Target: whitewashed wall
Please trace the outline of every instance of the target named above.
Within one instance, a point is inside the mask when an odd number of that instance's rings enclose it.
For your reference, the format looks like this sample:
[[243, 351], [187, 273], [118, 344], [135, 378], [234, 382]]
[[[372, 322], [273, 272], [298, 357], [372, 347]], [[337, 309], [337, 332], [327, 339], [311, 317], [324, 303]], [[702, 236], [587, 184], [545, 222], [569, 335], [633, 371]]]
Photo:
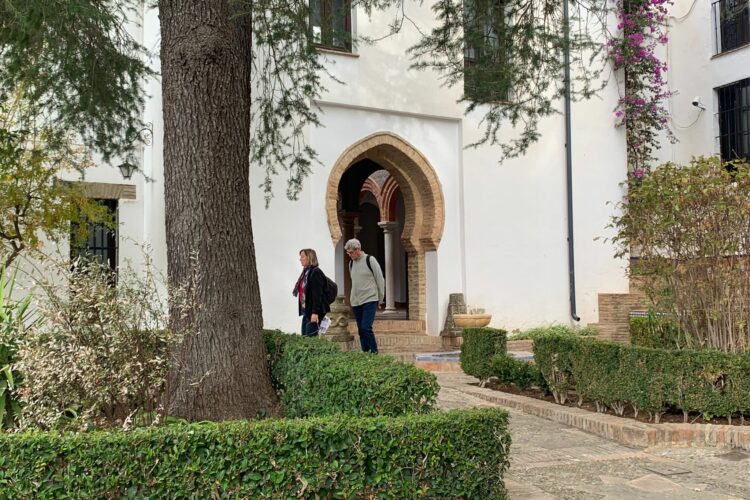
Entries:
[[[463, 149], [478, 138], [480, 113], [464, 117], [459, 88], [443, 88], [436, 73], [411, 71], [405, 49], [417, 41], [417, 31], [406, 23], [403, 32], [371, 46], [357, 47], [355, 56], [329, 55], [331, 72], [347, 85], [330, 82], [321, 102], [323, 127], [309, 131], [310, 144], [318, 151], [321, 163], [307, 181], [298, 201], [287, 201], [283, 174], [276, 179], [275, 197], [267, 210], [260, 187], [264, 172], [251, 168], [251, 192], [254, 238], [266, 327], [297, 331], [299, 322], [291, 289], [299, 273], [298, 250], [306, 246], [317, 249], [323, 269], [342, 283], [344, 268], [334, 269], [334, 262], [341, 261], [341, 250], [331, 244], [324, 204], [329, 173], [340, 154], [352, 144], [375, 132], [394, 132], [417, 148], [430, 161], [440, 180], [446, 207], [444, 233], [438, 252], [428, 257], [428, 333], [435, 335], [442, 329], [449, 293], [464, 292], [468, 303], [493, 314], [493, 326], [515, 329], [546, 323], [570, 323], [568, 285], [564, 127], [562, 115], [541, 122], [542, 140], [523, 157], [498, 164], [499, 148]], [[584, 324], [598, 321], [597, 293], [628, 292], [623, 263], [613, 258], [614, 249], [599, 238], [612, 236], [606, 227], [616, 204], [624, 194], [620, 184], [625, 176], [624, 131], [614, 127], [613, 112], [619, 92], [614, 78], [597, 98], [573, 105], [573, 175], [577, 310]], [[712, 105], [712, 88], [748, 76], [747, 51], [712, 59], [710, 8], [697, 4], [691, 16], [671, 29], [672, 87], [681, 91], [673, 100], [676, 122], [692, 122], [694, 109], [689, 103], [694, 95], [702, 95], [705, 104]], [[145, 120], [153, 123], [153, 142], [143, 150], [143, 169], [153, 182], [136, 175], [137, 201], [121, 203], [122, 235], [151, 244], [156, 263], [166, 270], [166, 248], [164, 226], [162, 131], [160, 81], [149, 82]], [[702, 150], [714, 152], [713, 114], [707, 111], [692, 128], [680, 132], [681, 144], [664, 147], [663, 154], [679, 160]], [[361, 13], [354, 17], [357, 33], [376, 37], [385, 33], [394, 13], [375, 13], [370, 20]], [[137, 34], [149, 50], [159, 53], [158, 15], [147, 10]], [[423, 29], [428, 29], [432, 18], [430, 1], [421, 6], [409, 4], [406, 12]], [[110, 167], [100, 167], [87, 174], [87, 181], [122, 183], [119, 172]], [[121, 259], [133, 253], [123, 243]], [[678, 1], [673, 10], [679, 11], [683, 3]], [[158, 70], [158, 57], [151, 61]]]
[[[711, 1], [691, 0], [677, 0], [670, 10], [668, 49], [662, 52], [669, 64], [668, 80], [669, 88], [677, 93], [670, 99], [669, 108], [672, 117], [671, 124], [678, 142], [672, 146], [664, 141], [660, 157], [662, 161], [688, 162], [693, 156], [718, 154], [720, 150], [718, 141], [719, 129], [717, 115], [718, 105], [715, 88], [729, 84], [750, 76], [750, 45], [722, 54], [715, 54], [715, 25], [711, 10]], [[707, 109], [702, 112], [690, 103], [698, 95]]]

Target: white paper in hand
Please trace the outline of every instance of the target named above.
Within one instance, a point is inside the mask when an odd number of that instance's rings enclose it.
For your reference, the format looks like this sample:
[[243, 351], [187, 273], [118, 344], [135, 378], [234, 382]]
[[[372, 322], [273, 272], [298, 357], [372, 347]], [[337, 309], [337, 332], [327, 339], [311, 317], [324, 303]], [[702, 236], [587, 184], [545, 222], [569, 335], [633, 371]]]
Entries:
[[329, 327], [331, 322], [328, 316], [325, 316], [320, 323], [319, 328], [319, 333], [322, 334], [326, 333]]

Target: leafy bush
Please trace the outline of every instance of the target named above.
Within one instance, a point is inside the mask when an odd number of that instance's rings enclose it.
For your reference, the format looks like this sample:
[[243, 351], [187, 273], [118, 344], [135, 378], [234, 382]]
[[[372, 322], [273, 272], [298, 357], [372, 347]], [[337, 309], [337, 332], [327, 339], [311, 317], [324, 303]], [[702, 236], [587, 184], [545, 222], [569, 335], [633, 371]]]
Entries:
[[496, 377], [502, 384], [513, 384], [522, 389], [526, 389], [532, 386], [536, 386], [544, 392], [548, 392], [548, 387], [546, 381], [538, 367], [532, 362], [517, 359], [507, 354], [493, 356], [491, 363], [492, 376]]
[[600, 410], [609, 407], [618, 415], [624, 414], [626, 407], [631, 406], [636, 414], [640, 411], [648, 411], [657, 422], [667, 407], [683, 411], [686, 422], [689, 413], [697, 413], [704, 416], [725, 416], [730, 419], [737, 414], [742, 416], [750, 412], [750, 356], [707, 350], [673, 350], [646, 348], [590, 339], [561, 336], [539, 337], [534, 346], [535, 359], [550, 387], [558, 402], [564, 403], [569, 390], [574, 389], [580, 398], [594, 401]]
[[676, 349], [679, 345], [679, 330], [673, 322], [667, 319], [658, 317], [654, 315], [646, 317], [636, 317], [630, 318], [630, 324], [629, 328], [631, 341], [632, 345], [655, 348]]
[[[341, 352], [337, 344], [317, 338], [311, 338], [298, 335], [285, 333], [279, 330], [264, 330], [263, 335], [270, 367], [272, 381], [278, 392], [282, 388], [280, 380], [283, 376], [284, 372], [290, 369], [290, 365], [294, 365], [300, 362], [304, 362], [302, 358], [314, 357], [323, 354], [331, 354]], [[285, 354], [286, 348], [290, 345], [304, 346], [304, 349], [294, 350], [294, 358], [291, 351]]]
[[0, 269], [0, 431], [15, 426], [17, 419], [20, 415], [21, 409], [16, 390], [17, 385], [21, 382], [21, 373], [12, 367], [16, 359], [18, 344], [26, 328], [33, 324], [33, 314], [29, 313], [29, 308], [32, 298], [30, 293], [18, 301], [13, 298], [17, 272], [9, 275], [5, 267]]
[[342, 413], [354, 416], [402, 415], [428, 412], [433, 409], [439, 388], [434, 375], [425, 371], [387, 356], [379, 356], [358, 352], [339, 352], [338, 347], [324, 339], [310, 339], [299, 336], [265, 331], [265, 341], [269, 352], [272, 375], [287, 417], [321, 416]]
[[[42, 296], [38, 310], [46, 323], [30, 328], [19, 346], [16, 368], [26, 376], [20, 393], [24, 407], [22, 425], [46, 428], [82, 428], [127, 425], [135, 418], [141, 423], [148, 423], [161, 408], [161, 401], [171, 360], [169, 354], [171, 348], [181, 341], [181, 337], [166, 329], [168, 319], [166, 300], [160, 300], [160, 285], [148, 264], [142, 276], [124, 265], [120, 269], [115, 287], [110, 273], [92, 263], [83, 268], [67, 269], [67, 278], [64, 283], [41, 283]], [[171, 297], [178, 312], [182, 305], [179, 293], [174, 293]]]
[[437, 412], [420, 416], [361, 418], [343, 416], [290, 420], [190, 424], [141, 429], [126, 433], [117, 431], [81, 433], [30, 432], [0, 436], [0, 446], [3, 450], [0, 484], [5, 495], [14, 498], [349, 498], [506, 498], [502, 475], [507, 470], [510, 441], [507, 412], [495, 408]]
[[492, 374], [491, 361], [494, 356], [500, 354], [506, 354], [507, 350], [506, 330], [484, 327], [486, 328], [468, 328], [464, 329], [462, 334], [463, 340], [461, 347], [460, 359], [461, 367], [464, 373], [479, 378], [482, 386]]
[[630, 255], [631, 249], [637, 251], [639, 258], [631, 260], [630, 275], [639, 277], [639, 286], [654, 304], [655, 310], [675, 319], [684, 346], [691, 349], [706, 348], [738, 353], [750, 350], [750, 276], [747, 257], [750, 253], [750, 205], [750, 164], [740, 162], [724, 163], [717, 157], [695, 159], [688, 165], [665, 164], [630, 184], [627, 200], [622, 203], [621, 215], [614, 216], [612, 225], [618, 231], [614, 241], [619, 247], [618, 256]]
[[510, 334], [508, 340], [533, 340], [537, 337], [543, 335], [551, 335], [549, 334], [560, 335], [589, 336], [596, 336], [599, 332], [593, 327], [589, 326], [581, 328], [577, 327], [573, 327], [566, 325], [551, 325], [528, 329], [518, 333]]

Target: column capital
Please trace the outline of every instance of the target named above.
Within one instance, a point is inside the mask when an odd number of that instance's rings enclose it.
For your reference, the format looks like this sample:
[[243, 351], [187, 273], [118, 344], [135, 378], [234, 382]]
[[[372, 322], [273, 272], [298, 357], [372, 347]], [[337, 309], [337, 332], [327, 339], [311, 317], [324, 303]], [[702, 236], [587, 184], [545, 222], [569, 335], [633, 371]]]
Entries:
[[385, 221], [383, 222], [379, 222], [378, 225], [383, 231], [384, 233], [388, 233], [397, 229], [399, 225], [397, 221]]

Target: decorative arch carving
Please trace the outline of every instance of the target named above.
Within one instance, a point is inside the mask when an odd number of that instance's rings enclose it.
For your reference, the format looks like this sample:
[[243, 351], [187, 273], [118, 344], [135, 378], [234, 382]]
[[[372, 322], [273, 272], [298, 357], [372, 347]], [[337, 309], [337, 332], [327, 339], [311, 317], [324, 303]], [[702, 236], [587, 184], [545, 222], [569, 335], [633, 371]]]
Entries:
[[330, 235], [335, 246], [342, 238], [341, 224], [337, 206], [341, 179], [345, 172], [357, 162], [367, 159], [375, 162], [390, 173], [391, 178], [377, 191], [381, 202], [381, 220], [395, 220], [394, 208], [395, 193], [400, 192], [404, 200], [405, 214], [404, 228], [401, 233], [401, 241], [408, 254], [408, 270], [409, 318], [422, 320], [424, 325], [426, 310], [426, 285], [425, 252], [437, 250], [442, 237], [445, 219], [444, 195], [437, 174], [426, 158], [406, 140], [390, 132], [378, 132], [362, 139], [349, 147], [339, 156], [330, 173], [326, 193], [326, 209]]

